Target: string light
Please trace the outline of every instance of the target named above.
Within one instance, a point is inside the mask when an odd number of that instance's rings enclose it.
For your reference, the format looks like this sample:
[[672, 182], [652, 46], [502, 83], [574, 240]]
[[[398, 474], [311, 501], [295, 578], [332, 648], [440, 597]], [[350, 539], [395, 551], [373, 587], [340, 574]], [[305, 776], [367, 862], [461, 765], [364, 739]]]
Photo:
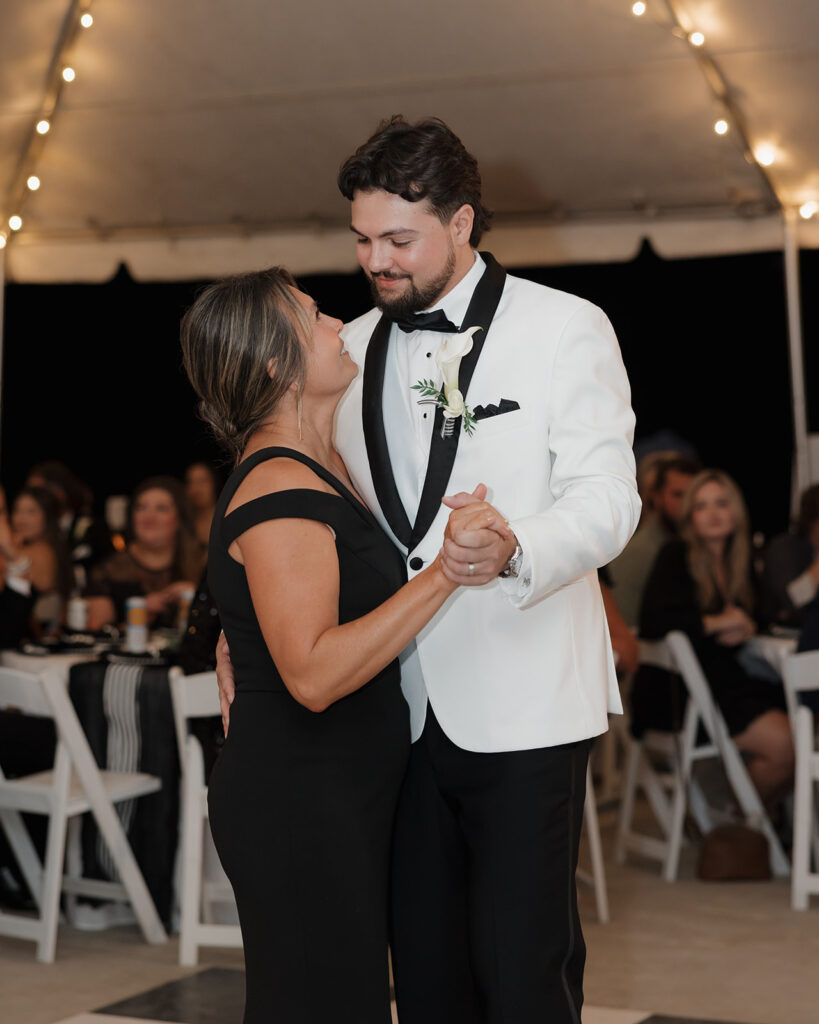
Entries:
[[[81, 12], [79, 19], [79, 26], [86, 30], [94, 24], [94, 19], [88, 8], [88, 0], [83, 5], [86, 9]], [[69, 64], [65, 64], [58, 73], [64, 83], [73, 83], [76, 78], [76, 69]], [[43, 137], [49, 133], [51, 125], [48, 117], [44, 117], [35, 122], [35, 133]], [[33, 173], [26, 178], [26, 186], [29, 191], [35, 192], [41, 188], [41, 179]], [[13, 215], [8, 222], [10, 229], [14, 232], [19, 231], [23, 225], [22, 217], [18, 215]], [[55, 82], [52, 78], [50, 89], [56, 90], [56, 95], [51, 96], [52, 109], [59, 95], [60, 89], [59, 80]], [[3, 247], [6, 243], [7, 237], [3, 232], [1, 236]], [[66, 51], [63, 47], [61, 55], [65, 55]]]
[[6, 236], [4, 232], [0, 232], [0, 250], [4, 249], [6, 245]]
[[632, 12], [635, 16], [640, 17], [645, 14], [646, 10], [646, 3], [641, 0], [637, 0], [632, 7]]
[[699, 31], [695, 31], [689, 35], [689, 41], [693, 46], [697, 47], [701, 47], [705, 42], [705, 37], [703, 33]]
[[801, 205], [799, 209], [800, 216], [805, 220], [809, 220], [819, 212], [819, 202], [814, 200], [810, 200]]
[[715, 122], [714, 126], [714, 130], [716, 134], [721, 135], [725, 135], [729, 129], [729, 125], [726, 119], [720, 119]]
[[754, 156], [758, 163], [765, 167], [770, 166], [776, 161], [776, 153], [772, 145], [762, 144], [755, 149]]

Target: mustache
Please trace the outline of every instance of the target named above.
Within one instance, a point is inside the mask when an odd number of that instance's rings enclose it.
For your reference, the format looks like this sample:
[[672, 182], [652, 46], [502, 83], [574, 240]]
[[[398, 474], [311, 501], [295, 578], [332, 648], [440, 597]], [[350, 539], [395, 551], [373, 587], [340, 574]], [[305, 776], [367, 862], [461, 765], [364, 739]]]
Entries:
[[388, 272], [372, 272], [370, 277], [374, 280], [383, 279], [391, 280], [406, 279], [411, 275]]

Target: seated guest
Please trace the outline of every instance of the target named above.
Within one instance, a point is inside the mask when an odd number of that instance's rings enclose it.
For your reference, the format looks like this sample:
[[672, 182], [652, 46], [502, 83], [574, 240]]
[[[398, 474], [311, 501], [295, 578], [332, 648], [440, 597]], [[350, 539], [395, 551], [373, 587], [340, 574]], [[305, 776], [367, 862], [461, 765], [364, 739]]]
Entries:
[[207, 552], [209, 541], [211, 522], [221, 487], [215, 470], [205, 462], [195, 462], [188, 467], [185, 474], [185, 490], [192, 526], [197, 539], [203, 550]]
[[650, 500], [653, 511], [643, 522], [624, 550], [608, 567], [610, 582], [617, 605], [627, 625], [637, 627], [644, 588], [658, 553], [663, 546], [677, 535], [682, 502], [689, 484], [701, 468], [699, 462], [688, 455], [663, 459], [658, 466], [655, 483]]
[[33, 607], [32, 587], [28, 574], [30, 567], [30, 560], [21, 554], [14, 542], [8, 518], [5, 493], [0, 487], [0, 649], [16, 647], [28, 634], [29, 621]]
[[92, 513], [93, 497], [89, 488], [63, 463], [51, 460], [40, 463], [33, 467], [27, 477], [26, 486], [45, 487], [53, 492], [59, 503], [59, 525], [66, 546], [70, 554], [75, 575], [75, 585], [79, 590], [84, 587], [89, 569], [107, 557], [113, 550], [110, 533], [104, 521], [95, 518]]
[[819, 483], [804, 491], [801, 497], [799, 514], [794, 530], [772, 539], [764, 550], [760, 584], [761, 610], [769, 623], [800, 629], [804, 625], [806, 609], [819, 595]]
[[[688, 634], [735, 745], [748, 758], [748, 769], [763, 802], [772, 807], [786, 795], [792, 785], [793, 747], [781, 683], [771, 681], [771, 671], [766, 662], [757, 662], [745, 644], [755, 632], [749, 527], [744, 501], [735, 483], [719, 470], [707, 470], [696, 476], [686, 494], [681, 511], [680, 539], [669, 543], [658, 555], [646, 586], [640, 617], [640, 636], [655, 640], [676, 629]], [[632, 695], [632, 728], [637, 736], [647, 729], [676, 730], [681, 726], [685, 702], [685, 689], [678, 676], [643, 666], [636, 675]]]
[[180, 483], [172, 477], [162, 476], [144, 480], [133, 493], [130, 512], [130, 539], [124, 551], [117, 552], [92, 570], [87, 589], [89, 629], [96, 630], [107, 624], [122, 624], [125, 620], [125, 603], [130, 596], [146, 597], [150, 624], [154, 627], [168, 627], [176, 624], [179, 599], [184, 590], [193, 589], [203, 567], [203, 560], [187, 521], [184, 493]]
[[609, 575], [607, 567], [602, 567], [598, 572], [598, 578], [618, 677], [630, 674], [637, 670], [639, 657], [639, 645], [635, 630], [629, 627], [622, 616], [611, 588]]
[[657, 478], [661, 465], [665, 462], [679, 457], [681, 453], [671, 450], [660, 450], [648, 453], [639, 460], [636, 467], [636, 477], [639, 495], [642, 503], [641, 524], [657, 512], [656, 501]]
[[34, 621], [40, 631], [53, 632], [59, 628], [64, 605], [72, 587], [71, 563], [60, 532], [58, 520], [59, 504], [50, 489], [26, 486], [18, 495], [13, 505], [11, 521], [13, 554], [9, 552], [6, 557], [13, 562], [27, 560], [29, 564], [27, 575], [34, 590], [35, 602], [33, 612]]

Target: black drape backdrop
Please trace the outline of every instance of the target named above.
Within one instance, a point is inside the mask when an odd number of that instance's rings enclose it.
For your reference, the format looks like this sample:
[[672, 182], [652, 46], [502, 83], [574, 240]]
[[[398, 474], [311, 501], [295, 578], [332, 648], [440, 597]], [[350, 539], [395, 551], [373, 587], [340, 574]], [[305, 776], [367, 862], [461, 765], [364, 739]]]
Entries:
[[[705, 463], [722, 467], [738, 480], [748, 500], [755, 528], [768, 535], [787, 526], [793, 440], [782, 254], [776, 253], [665, 261], [645, 245], [636, 260], [623, 264], [515, 269], [516, 274], [587, 297], [607, 311], [617, 332], [632, 384], [638, 440], [664, 428], [676, 431], [695, 445]], [[110, 283], [99, 285], [46, 285], [12, 284], [7, 285], [2, 420], [2, 480], [12, 497], [33, 463], [46, 458], [63, 460], [91, 485], [100, 501], [108, 494], [129, 492], [142, 477], [158, 473], [180, 474], [193, 458], [219, 459], [219, 454], [196, 415], [194, 396], [182, 373], [178, 337], [178, 321], [201, 283], [135, 283], [123, 267]], [[347, 320], [369, 308], [369, 292], [362, 274], [302, 277], [301, 285], [318, 299], [323, 309]], [[801, 254], [805, 339], [815, 337], [819, 324], [819, 301], [812, 283], [819, 268], [819, 252]], [[811, 430], [819, 432], [819, 353], [806, 341], [805, 354]]]

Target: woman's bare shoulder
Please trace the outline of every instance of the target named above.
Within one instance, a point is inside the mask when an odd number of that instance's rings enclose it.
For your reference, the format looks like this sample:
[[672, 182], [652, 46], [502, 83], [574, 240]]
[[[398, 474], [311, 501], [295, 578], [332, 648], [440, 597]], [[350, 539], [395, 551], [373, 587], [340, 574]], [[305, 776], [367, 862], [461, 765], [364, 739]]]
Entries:
[[257, 498], [273, 493], [290, 490], [307, 489], [328, 492], [332, 491], [318, 475], [308, 466], [294, 459], [279, 457], [262, 463], [249, 472], [230, 501], [226, 514]]

